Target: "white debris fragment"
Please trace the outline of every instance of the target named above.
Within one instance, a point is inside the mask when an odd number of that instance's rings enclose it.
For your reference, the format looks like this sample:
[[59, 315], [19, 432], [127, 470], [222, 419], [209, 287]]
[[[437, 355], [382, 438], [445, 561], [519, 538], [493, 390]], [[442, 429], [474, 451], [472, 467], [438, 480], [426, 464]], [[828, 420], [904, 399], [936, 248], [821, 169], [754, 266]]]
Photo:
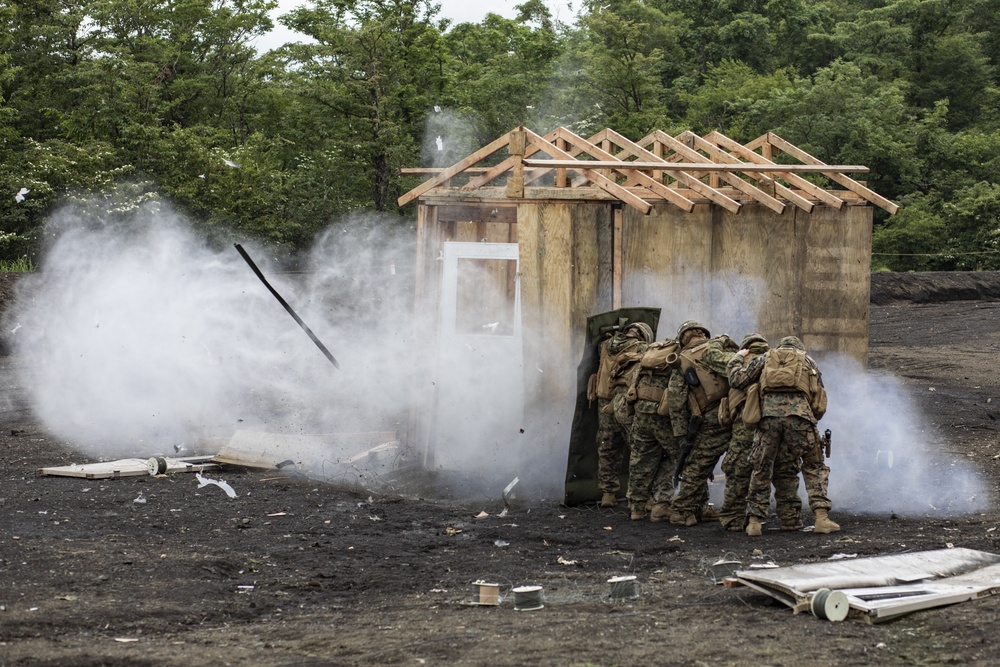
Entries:
[[147, 503], [147, 500], [144, 495], [140, 492], [138, 496], [133, 500], [133, 503], [139, 504], [143, 504]]
[[506, 541], [497, 539], [499, 540], [495, 540], [494, 545], [498, 547], [505, 547], [509, 546], [510, 543]]
[[852, 559], [857, 558], [858, 554], [854, 553], [849, 554], [847, 553], [838, 553], [830, 556], [829, 560]]
[[498, 326], [500, 322], [495, 322], [482, 325], [482, 328], [490, 330], [491, 333], [495, 334]]
[[556, 559], [558, 564], [570, 566], [575, 565], [579, 562], [574, 559], [569, 559], [562, 557], [564, 556], [560, 556]]
[[25, 196], [31, 191], [27, 188], [21, 188], [15, 196], [15, 200], [17, 203], [21, 203], [25, 200]]
[[224, 158], [223, 157], [223, 161], [225, 165], [231, 168], [240, 168], [240, 165], [228, 159]]
[[22, 325], [19, 323], [17, 323], [10, 333], [13, 335], [14, 334], [20, 329]]
[[444, 146], [443, 145], [443, 140], [441, 136], [437, 136], [436, 138], [436, 142], [437, 150], [439, 151], [443, 151]]
[[199, 486], [196, 488], [202, 488], [208, 485], [215, 485], [224, 490], [230, 498], [236, 498], [236, 491], [226, 482], [213, 479], [202, 476], [200, 473], [196, 473], [196, 478], [199, 482]]

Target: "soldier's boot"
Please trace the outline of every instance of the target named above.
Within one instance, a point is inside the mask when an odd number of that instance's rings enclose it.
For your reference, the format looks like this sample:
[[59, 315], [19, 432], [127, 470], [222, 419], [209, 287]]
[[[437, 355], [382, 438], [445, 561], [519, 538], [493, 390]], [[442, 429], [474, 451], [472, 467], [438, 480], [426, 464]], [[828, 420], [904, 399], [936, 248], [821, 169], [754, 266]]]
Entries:
[[645, 505], [645, 509], [648, 511], [652, 510], [655, 504], [656, 504], [653, 498], [651, 497], [649, 498], [648, 498]]
[[762, 534], [762, 524], [760, 518], [751, 515], [748, 520], [746, 530], [746, 534], [751, 537], [760, 537]]
[[787, 532], [799, 531], [804, 527], [801, 519], [787, 519], [789, 520], [782, 521], [780, 526], [780, 530]]
[[815, 519], [814, 533], [827, 534], [839, 531], [841, 526], [829, 518], [827, 509], [818, 509], [814, 511]]
[[652, 505], [650, 516], [651, 522], [660, 522], [669, 521], [673, 512], [669, 502], [660, 502]]
[[630, 519], [633, 521], [638, 521], [643, 520], [647, 517], [647, 513], [643, 506], [638, 508], [633, 508], [630, 513]]
[[690, 527], [696, 525], [698, 522], [697, 516], [693, 513], [683, 513], [679, 511], [672, 510], [669, 517], [670, 524]]
[[709, 522], [716, 521], [720, 519], [720, 513], [718, 509], [711, 505], [707, 505], [702, 509], [701, 516], [701, 521], [705, 522]]
[[601, 499], [600, 506], [605, 508], [614, 507], [617, 505], [617, 497], [615, 493], [608, 492], [604, 492]]

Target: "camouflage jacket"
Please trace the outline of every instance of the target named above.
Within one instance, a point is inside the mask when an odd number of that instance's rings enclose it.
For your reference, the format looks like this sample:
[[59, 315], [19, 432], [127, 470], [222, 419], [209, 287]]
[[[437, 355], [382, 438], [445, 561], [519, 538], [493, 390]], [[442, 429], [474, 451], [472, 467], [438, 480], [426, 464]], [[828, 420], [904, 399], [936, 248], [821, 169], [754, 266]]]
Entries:
[[[809, 397], [802, 391], [765, 391], [762, 398], [761, 417], [773, 417], [800, 416], [815, 424], [817, 420], [810, 406]], [[728, 363], [728, 375], [731, 385], [738, 388], [745, 388], [758, 381], [767, 359], [768, 352], [746, 363], [743, 356], [735, 355]], [[819, 383], [822, 387], [822, 377], [815, 361], [807, 354], [806, 359], [807, 367], [816, 371], [818, 375]]]

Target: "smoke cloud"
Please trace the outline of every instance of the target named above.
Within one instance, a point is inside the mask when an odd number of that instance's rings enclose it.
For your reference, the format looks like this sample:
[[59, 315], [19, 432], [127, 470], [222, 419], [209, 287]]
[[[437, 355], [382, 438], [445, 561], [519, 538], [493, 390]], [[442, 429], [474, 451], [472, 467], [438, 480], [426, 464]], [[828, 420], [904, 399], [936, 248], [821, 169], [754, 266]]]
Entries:
[[[459, 494], [495, 496], [517, 474], [533, 491], [561, 498], [572, 406], [557, 405], [538, 411], [552, 419], [548, 424], [525, 424], [523, 406], [524, 369], [519, 362], [521, 337], [510, 297], [510, 268], [501, 260], [460, 260], [456, 300], [473, 307], [450, 314], [414, 306], [414, 233], [413, 226], [369, 216], [331, 227], [317, 242], [298, 273], [284, 272], [270, 249], [243, 243], [268, 280], [340, 362], [336, 370], [264, 287], [232, 246], [213, 250], [176, 213], [147, 206], [124, 222], [108, 219], [95, 222], [78, 208], [68, 207], [54, 215], [47, 233], [53, 238], [39, 274], [8, 311], [5, 322], [32, 407], [48, 429], [80, 451], [98, 459], [209, 452], [239, 434], [254, 434], [277, 446], [318, 446], [327, 478], [353, 480], [374, 473], [353, 459], [377, 442], [333, 436], [393, 431], [412, 448], [394, 452], [391, 464], [460, 474]], [[829, 411], [819, 427], [833, 432], [830, 492], [836, 510], [909, 514], [977, 511], [988, 502], [983, 483], [963, 459], [942, 455], [942, 438], [926, 426], [900, 382], [891, 376], [868, 372], [850, 358], [827, 356], [819, 359], [829, 395]], [[671, 337], [682, 319], [701, 319], [716, 334], [726, 332], [736, 338], [758, 329], [752, 304], [761, 302], [764, 286], [741, 275], [687, 276], [690, 285], [650, 274], [629, 277], [638, 293], [662, 295], [662, 311], [658, 338]], [[683, 298], [685, 293], [706, 293], [713, 295], [708, 304]], [[444, 320], [455, 325], [456, 335], [435, 335]], [[421, 434], [407, 432], [414, 423], [434, 426]], [[431, 452], [414, 451], [412, 441], [431, 443]]]

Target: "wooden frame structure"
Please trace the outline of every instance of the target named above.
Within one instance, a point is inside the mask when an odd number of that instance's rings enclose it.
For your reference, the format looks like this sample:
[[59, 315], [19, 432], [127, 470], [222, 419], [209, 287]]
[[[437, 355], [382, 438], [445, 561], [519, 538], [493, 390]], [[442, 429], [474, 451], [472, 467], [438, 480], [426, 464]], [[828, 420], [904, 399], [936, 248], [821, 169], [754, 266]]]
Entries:
[[[671, 327], [693, 316], [737, 337], [752, 329], [770, 337], [797, 334], [813, 352], [842, 353], [866, 362], [871, 243], [872, 204], [894, 214], [898, 207], [849, 175], [867, 173], [866, 166], [827, 164], [771, 132], [743, 145], [719, 133], [670, 135], [658, 130], [635, 142], [608, 128], [586, 139], [561, 126], [543, 136], [520, 126], [449, 167], [403, 169], [403, 173], [428, 177], [398, 200], [401, 206], [417, 201], [416, 298], [419, 311], [435, 312], [441, 283], [437, 259], [445, 242], [458, 241], [518, 243], [525, 369], [545, 369], [544, 373], [525, 371], [525, 404], [560, 410], [572, 405], [587, 315], [624, 306], [660, 306], [664, 312], [659, 338], [673, 336]], [[725, 319], [737, 310], [752, 311], [752, 319]]]

